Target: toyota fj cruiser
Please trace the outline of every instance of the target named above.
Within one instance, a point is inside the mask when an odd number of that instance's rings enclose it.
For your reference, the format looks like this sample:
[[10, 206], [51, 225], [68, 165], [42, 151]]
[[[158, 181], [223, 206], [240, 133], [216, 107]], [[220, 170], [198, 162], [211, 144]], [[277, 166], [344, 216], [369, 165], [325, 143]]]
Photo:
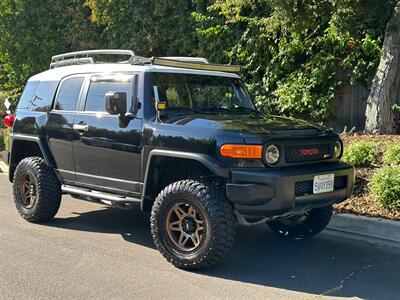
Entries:
[[268, 224], [272, 231], [285, 237], [304, 238], [315, 235], [325, 228], [332, 214], [332, 204], [343, 201], [351, 195], [354, 178], [353, 166], [340, 161], [343, 149], [340, 137], [331, 130], [296, 119], [262, 114], [258, 111], [237, 74], [240, 70], [239, 66], [210, 64], [206, 59], [182, 57], [146, 58], [137, 56], [130, 50], [92, 50], [57, 55], [52, 58], [50, 69], [29, 79], [16, 109], [15, 121], [11, 115], [7, 119], [8, 124], [13, 123], [8, 159], [10, 180], [13, 184], [14, 200], [19, 214], [29, 222], [44, 222], [54, 217], [59, 208], [62, 194], [68, 194], [76, 198], [104, 203], [116, 207], [127, 208], [139, 203], [143, 211], [151, 211], [151, 233], [157, 248], [168, 261], [179, 268], [190, 269], [209, 267], [225, 256], [233, 245], [236, 224]]

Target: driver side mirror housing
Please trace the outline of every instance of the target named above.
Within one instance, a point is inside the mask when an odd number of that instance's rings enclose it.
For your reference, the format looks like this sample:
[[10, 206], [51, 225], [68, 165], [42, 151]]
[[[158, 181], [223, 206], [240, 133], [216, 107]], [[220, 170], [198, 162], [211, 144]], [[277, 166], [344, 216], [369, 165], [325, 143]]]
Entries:
[[126, 101], [127, 95], [125, 92], [120, 92], [110, 91], [105, 94], [105, 109], [109, 114], [114, 115], [118, 115], [125, 116], [127, 109]]

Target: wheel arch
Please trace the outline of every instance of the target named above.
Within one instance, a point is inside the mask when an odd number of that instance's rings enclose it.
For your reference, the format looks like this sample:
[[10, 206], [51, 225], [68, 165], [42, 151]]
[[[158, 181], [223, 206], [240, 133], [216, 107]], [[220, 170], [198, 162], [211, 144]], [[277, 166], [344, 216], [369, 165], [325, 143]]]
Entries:
[[175, 181], [197, 177], [200, 175], [205, 175], [205, 177], [213, 176], [223, 178], [229, 178], [229, 170], [221, 165], [214, 159], [204, 154], [196, 153], [156, 149], [151, 151], [148, 157], [144, 176], [141, 206], [142, 210], [147, 211], [150, 209], [158, 193], [167, 185]]
[[56, 168], [56, 164], [54, 159], [47, 144], [40, 138], [36, 136], [25, 135], [19, 134], [12, 134], [10, 137], [10, 146], [9, 171], [9, 180], [12, 182], [15, 170], [19, 162], [23, 159], [27, 157], [34, 156], [42, 157], [45, 161], [47, 166], [52, 168]]

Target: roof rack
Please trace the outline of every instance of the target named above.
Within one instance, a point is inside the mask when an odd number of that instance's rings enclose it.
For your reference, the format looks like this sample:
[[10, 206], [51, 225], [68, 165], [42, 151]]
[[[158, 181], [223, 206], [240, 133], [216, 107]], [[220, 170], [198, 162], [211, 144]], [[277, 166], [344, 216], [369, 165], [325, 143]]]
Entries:
[[93, 50], [73, 52], [53, 56], [50, 65], [50, 69], [63, 66], [81, 64], [94, 64], [96, 62], [93, 56], [102, 55], [129, 56], [129, 60], [113, 61], [113, 62], [121, 64], [146, 65], [157, 65], [161, 66], [211, 71], [215, 71], [236, 73], [240, 73], [241, 66], [235, 65], [211, 64], [206, 58], [198, 57], [154, 57], [148, 58], [135, 55], [132, 50], [127, 50], [108, 49], [104, 50]]
[[128, 56], [131, 57], [135, 55], [132, 50], [108, 49], [102, 49], [98, 50], [91, 50], [72, 52], [56, 55], [52, 57], [50, 65], [50, 69], [62, 66], [70, 65], [81, 64], [95, 63], [93, 56], [102, 55]]

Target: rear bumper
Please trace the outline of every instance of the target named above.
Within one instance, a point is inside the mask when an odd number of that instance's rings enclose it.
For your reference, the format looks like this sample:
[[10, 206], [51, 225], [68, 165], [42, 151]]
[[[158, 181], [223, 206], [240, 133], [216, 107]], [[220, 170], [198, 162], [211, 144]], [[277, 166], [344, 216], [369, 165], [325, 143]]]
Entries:
[[[275, 216], [297, 211], [315, 208], [329, 205], [340, 202], [348, 198], [352, 193], [354, 182], [354, 170], [352, 166], [348, 164], [340, 162], [333, 163], [325, 163], [312, 166], [306, 166], [286, 168], [245, 169], [237, 168], [230, 170], [230, 181], [226, 186], [227, 197], [233, 202], [236, 210], [241, 214], [248, 216]], [[312, 183], [314, 176], [324, 174], [335, 174], [335, 187], [334, 191], [320, 194], [313, 194], [312, 189]]]

